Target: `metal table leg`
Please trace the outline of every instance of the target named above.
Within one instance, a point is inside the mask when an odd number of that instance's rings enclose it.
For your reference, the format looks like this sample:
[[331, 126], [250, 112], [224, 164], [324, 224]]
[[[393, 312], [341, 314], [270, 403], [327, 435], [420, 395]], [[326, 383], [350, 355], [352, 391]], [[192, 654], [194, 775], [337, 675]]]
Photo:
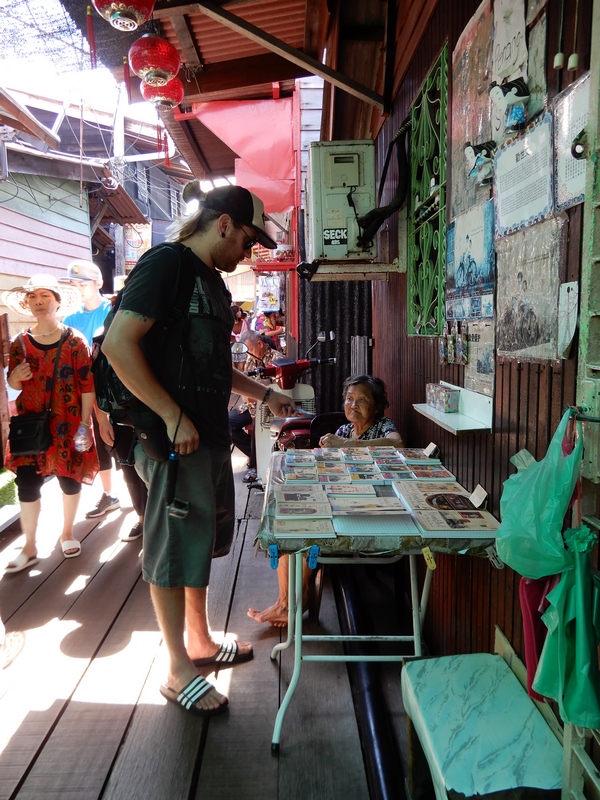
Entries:
[[419, 606], [418, 579], [416, 557], [413, 553], [409, 555], [411, 594], [411, 600], [412, 618], [414, 642], [414, 648], [415, 656], [422, 656], [420, 610]]
[[289, 686], [277, 714], [272, 738], [271, 751], [274, 755], [279, 755], [279, 743], [284, 716], [297, 686], [300, 676], [302, 660], [302, 626], [303, 618], [302, 591], [302, 554], [290, 554], [289, 571], [289, 578], [290, 588], [288, 601], [291, 609], [293, 603], [295, 616], [294, 645], [294, 667]]
[[[275, 661], [278, 652], [289, 648], [294, 638], [295, 622], [295, 608], [294, 604], [296, 580], [294, 563], [295, 565], [296, 554], [290, 554], [288, 564], [288, 617], [287, 636], [284, 642], [281, 642], [273, 647], [270, 658]], [[298, 558], [301, 564], [302, 557], [301, 554]]]

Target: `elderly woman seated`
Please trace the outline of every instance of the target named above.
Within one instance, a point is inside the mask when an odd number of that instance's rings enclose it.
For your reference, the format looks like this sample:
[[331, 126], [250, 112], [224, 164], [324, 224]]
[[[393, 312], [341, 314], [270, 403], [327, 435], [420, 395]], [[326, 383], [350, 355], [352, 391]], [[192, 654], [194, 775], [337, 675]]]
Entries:
[[[383, 415], [389, 404], [384, 383], [379, 379], [366, 374], [347, 378], [343, 388], [343, 409], [348, 423], [343, 425], [334, 433], [328, 433], [321, 437], [319, 445], [326, 448], [379, 446], [390, 445], [398, 447], [403, 446], [402, 438], [392, 420]], [[281, 556], [277, 570], [278, 584], [278, 597], [274, 604], [262, 611], [251, 608], [247, 612], [250, 617], [259, 622], [281, 627], [287, 625], [288, 617], [288, 575], [289, 557]], [[303, 606], [307, 605], [309, 585], [312, 571], [303, 560]]]

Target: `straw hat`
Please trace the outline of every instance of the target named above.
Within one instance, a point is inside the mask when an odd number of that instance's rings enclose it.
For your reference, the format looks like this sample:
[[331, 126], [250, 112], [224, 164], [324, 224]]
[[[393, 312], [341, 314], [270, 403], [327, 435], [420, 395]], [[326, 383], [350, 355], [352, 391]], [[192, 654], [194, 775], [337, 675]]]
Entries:
[[16, 287], [3, 293], [2, 302], [12, 311], [22, 317], [33, 319], [34, 317], [27, 302], [27, 294], [40, 288], [50, 290], [60, 298], [60, 305], [57, 315], [63, 317], [80, 310], [82, 305], [81, 293], [78, 288], [59, 282], [54, 276], [40, 274], [30, 278], [25, 285]]

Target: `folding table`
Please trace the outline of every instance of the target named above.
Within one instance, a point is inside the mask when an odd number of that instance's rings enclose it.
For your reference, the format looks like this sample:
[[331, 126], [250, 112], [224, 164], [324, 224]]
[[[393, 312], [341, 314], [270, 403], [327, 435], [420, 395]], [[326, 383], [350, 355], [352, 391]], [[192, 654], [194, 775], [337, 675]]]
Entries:
[[[271, 459], [258, 538], [259, 546], [268, 552], [273, 569], [277, 567], [279, 555], [289, 555], [288, 631], [286, 640], [273, 648], [270, 658], [275, 659], [279, 651], [294, 646], [294, 666], [290, 684], [276, 717], [271, 748], [274, 754], [278, 754], [281, 730], [284, 717], [299, 680], [303, 661], [402, 661], [407, 655], [309, 655], [303, 653], [303, 644], [315, 642], [412, 642], [415, 657], [421, 655], [421, 630], [433, 573], [433, 569], [428, 569], [420, 596], [419, 592], [416, 557], [427, 547], [433, 552], [488, 556], [486, 550], [494, 541], [494, 531], [460, 533], [421, 531], [409, 514], [404, 515], [393, 533], [375, 534], [369, 532], [369, 516], [365, 515], [361, 522], [365, 529], [354, 535], [338, 535], [334, 538], [292, 538], [274, 537], [273, 524], [275, 513], [275, 487], [284, 485], [285, 453], [274, 453]], [[405, 555], [409, 556], [412, 622], [412, 634], [400, 636], [303, 635], [302, 580], [302, 559], [305, 555], [313, 567], [318, 563], [351, 565], [355, 564], [386, 563], [397, 561]]]

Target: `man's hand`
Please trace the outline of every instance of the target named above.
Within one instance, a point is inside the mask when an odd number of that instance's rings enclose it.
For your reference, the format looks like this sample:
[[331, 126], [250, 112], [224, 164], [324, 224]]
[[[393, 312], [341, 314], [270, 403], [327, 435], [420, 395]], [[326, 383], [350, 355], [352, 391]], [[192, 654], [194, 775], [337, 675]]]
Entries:
[[95, 413], [100, 433], [102, 439], [109, 447], [113, 448], [115, 439], [114, 430], [108, 414], [100, 410], [96, 410]]
[[283, 417], [294, 416], [296, 413], [296, 407], [294, 401], [288, 396], [278, 392], [271, 391], [267, 403], [269, 408], [275, 417]]
[[185, 455], [190, 454], [197, 450], [200, 444], [199, 434], [193, 423], [185, 413], [183, 413], [178, 427], [176, 418], [166, 422], [167, 428], [167, 433], [170, 440], [174, 445], [174, 451], [180, 455]]

